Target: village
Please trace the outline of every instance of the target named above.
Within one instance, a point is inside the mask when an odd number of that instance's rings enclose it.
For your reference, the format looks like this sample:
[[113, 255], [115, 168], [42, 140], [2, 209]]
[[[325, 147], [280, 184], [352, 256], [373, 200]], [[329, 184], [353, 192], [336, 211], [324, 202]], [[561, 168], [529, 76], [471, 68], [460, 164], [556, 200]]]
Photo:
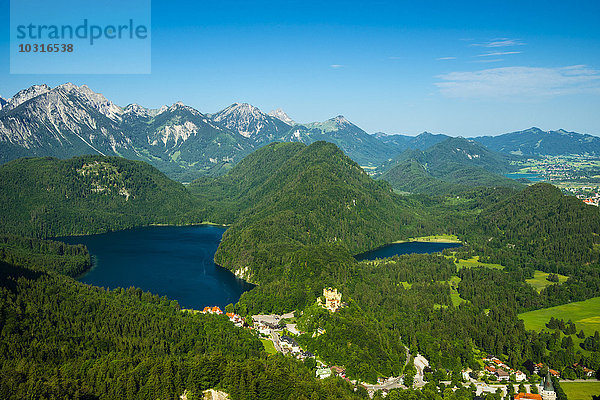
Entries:
[[[344, 366], [330, 365], [311, 352], [303, 349], [293, 337], [305, 333], [298, 330], [296, 324], [287, 322], [294, 317], [294, 313], [262, 315], [254, 315], [246, 319], [232, 312], [224, 312], [218, 307], [205, 307], [202, 313], [211, 314], [225, 314], [235, 326], [253, 331], [261, 340], [271, 342], [275, 351], [301, 360], [314, 359], [316, 378], [325, 379], [332, 376], [342, 378], [355, 386], [362, 385], [372, 398], [377, 391], [385, 396], [393, 389], [421, 388], [427, 384], [426, 374], [432, 371], [426, 358], [419, 354], [412, 357], [406, 347], [407, 361], [411, 357], [416, 370], [413, 382], [405, 383], [403, 375], [396, 377], [382, 377], [374, 384], [348, 379]], [[517, 385], [520, 390], [514, 395], [514, 399], [547, 400], [557, 400], [551, 377], [560, 378], [560, 373], [540, 363], [528, 366], [529, 375], [522, 371], [513, 369], [494, 355], [489, 355], [481, 359], [483, 367], [479, 372], [468, 369], [462, 370], [462, 386], [474, 389], [477, 397], [482, 398], [489, 394], [499, 393], [503, 399], [508, 397]], [[333, 288], [324, 288], [322, 297], [317, 300], [317, 304], [331, 312], [336, 312], [346, 305], [342, 301], [342, 294]], [[532, 374], [543, 377], [540, 383], [529, 379]], [[590, 378], [594, 376], [595, 371], [585, 368], [585, 375]], [[319, 327], [312, 335], [319, 335], [327, 333]], [[451, 386], [451, 381], [439, 381], [446, 387]]]

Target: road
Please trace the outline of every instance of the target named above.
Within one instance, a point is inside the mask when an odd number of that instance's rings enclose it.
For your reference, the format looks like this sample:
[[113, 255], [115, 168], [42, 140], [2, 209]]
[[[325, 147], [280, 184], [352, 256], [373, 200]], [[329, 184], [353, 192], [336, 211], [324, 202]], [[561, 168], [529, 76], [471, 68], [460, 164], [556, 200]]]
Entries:
[[[375, 385], [363, 384], [369, 393], [372, 393], [378, 390], [388, 390], [400, 388], [404, 389], [408, 388], [403, 383], [403, 375], [399, 377], [391, 377], [383, 383]], [[414, 358], [414, 363], [417, 373], [414, 378], [413, 387], [418, 388], [423, 386], [427, 383], [424, 380], [424, 375], [423, 371], [425, 367], [429, 365], [428, 361], [424, 357], [419, 354]], [[406, 351], [406, 356], [405, 367], [408, 365], [410, 358], [409, 348], [405, 347]]]
[[280, 346], [279, 339], [279, 335], [277, 332], [273, 331], [271, 331], [271, 340], [273, 343], [276, 351], [282, 353], [284, 352]]

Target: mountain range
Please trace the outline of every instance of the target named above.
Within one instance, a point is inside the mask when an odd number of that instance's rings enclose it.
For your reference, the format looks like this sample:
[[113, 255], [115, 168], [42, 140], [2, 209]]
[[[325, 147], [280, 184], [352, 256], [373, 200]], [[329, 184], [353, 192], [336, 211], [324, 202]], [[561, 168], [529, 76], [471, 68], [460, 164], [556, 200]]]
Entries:
[[544, 131], [533, 126], [532, 128], [522, 131], [495, 136], [484, 136], [475, 138], [475, 140], [492, 150], [503, 153], [510, 154], [528, 156], [534, 156], [547, 155], [554, 156], [570, 154], [581, 154], [600, 155], [600, 137], [572, 132], [568, 132], [562, 129], [555, 131]]
[[[85, 85], [66, 83], [52, 88], [46, 85], [35, 85], [19, 92], [9, 99], [0, 99], [0, 163], [27, 156], [48, 156], [63, 158], [89, 154], [111, 155], [146, 161], [176, 180], [191, 181], [203, 175], [222, 175], [248, 154], [271, 142], [300, 142], [307, 144], [322, 140], [336, 144], [351, 158], [362, 166], [371, 169], [387, 170], [394, 166], [398, 157], [406, 150], [424, 151], [450, 138], [446, 135], [425, 132], [417, 136], [393, 135], [382, 133], [370, 134], [340, 115], [323, 122], [296, 123], [281, 108], [267, 113], [247, 103], [235, 103], [216, 113], [203, 113], [180, 102], [155, 109], [149, 109], [137, 104], [120, 107]], [[495, 152], [514, 155], [533, 156], [578, 153], [600, 154], [600, 138], [561, 130], [544, 132], [536, 128], [497, 136], [481, 136], [473, 139]]]

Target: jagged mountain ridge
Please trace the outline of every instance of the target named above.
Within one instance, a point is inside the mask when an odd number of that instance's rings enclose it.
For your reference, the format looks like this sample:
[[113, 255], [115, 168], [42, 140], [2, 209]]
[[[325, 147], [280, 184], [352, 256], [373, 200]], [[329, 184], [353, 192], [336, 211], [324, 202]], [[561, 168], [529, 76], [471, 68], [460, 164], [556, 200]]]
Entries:
[[82, 154], [108, 154], [136, 158], [136, 154], [130, 139], [119, 129], [120, 121], [120, 108], [100, 95], [93, 92], [85, 86], [79, 88], [71, 84], [64, 84], [52, 89], [45, 85], [34, 86], [18, 93], [10, 99], [0, 112], [0, 161], [5, 162], [23, 155], [32, 156], [47, 156], [66, 157]]
[[153, 110], [134, 103], [121, 108], [89, 88], [68, 83], [52, 88], [46, 85], [36, 85], [19, 92], [0, 109], [0, 163], [25, 156], [50, 156], [65, 158], [88, 154], [114, 155], [147, 161], [174, 178], [183, 181], [190, 181], [202, 175], [218, 175], [228, 170], [245, 156], [261, 146], [276, 141], [299, 141], [308, 144], [321, 140], [335, 143], [352, 158], [365, 165], [373, 165], [396, 154], [396, 149], [382, 143], [342, 117], [304, 125], [296, 124], [280, 109], [268, 114], [247, 103], [235, 103], [223, 110], [213, 114], [205, 114], [180, 102]]
[[388, 160], [402, 151], [395, 146], [391, 146], [380, 141], [373, 135], [371, 135], [349, 121], [343, 115], [339, 115], [326, 121], [295, 125], [280, 141], [291, 142], [297, 141], [305, 144], [309, 144], [319, 141], [327, 141], [335, 144], [343, 150], [348, 156], [361, 165], [366, 166], [376, 166]]
[[246, 103], [235, 103], [230, 106], [212, 115], [214, 121], [223, 125], [229, 129], [235, 131], [244, 137], [254, 140], [258, 144], [264, 144], [278, 140], [281, 135], [290, 130], [291, 126], [278, 118], [264, 113], [258, 108]]
[[148, 109], [133, 103], [123, 108], [116, 105], [100, 94], [94, 92], [85, 85], [79, 86], [68, 83], [52, 88], [45, 85], [33, 86], [18, 93], [0, 110], [0, 161], [5, 162], [24, 156], [50, 156], [65, 158], [88, 154], [115, 155], [149, 162], [173, 177], [185, 180], [219, 169], [238, 161], [255, 149], [255, 145], [239, 134], [216, 123], [208, 116], [182, 103], [176, 103], [169, 107], [164, 106], [159, 109]]
[[287, 124], [292, 126], [296, 124], [296, 122], [290, 117], [280, 108], [271, 111], [267, 114], [270, 116], [277, 118]]
[[[65, 158], [88, 154], [106, 154], [147, 161], [175, 179], [182, 181], [191, 181], [203, 175], [221, 175], [247, 155], [262, 146], [275, 141], [311, 143], [322, 140], [335, 144], [360, 165], [384, 172], [396, 163], [396, 157], [407, 149], [426, 150], [448, 138], [449, 136], [425, 132], [415, 137], [403, 135], [369, 134], [342, 116], [325, 121], [302, 124], [294, 122], [283, 110], [278, 109], [267, 114], [247, 103], [236, 103], [214, 114], [203, 113], [182, 103], [151, 109], [135, 104], [120, 107], [85, 85], [79, 86], [68, 83], [52, 88], [46, 85], [35, 85], [19, 92], [9, 99], [0, 99], [0, 162], [6, 162], [23, 156], [50, 156]], [[600, 138], [563, 131], [543, 132], [535, 127], [529, 130], [493, 137], [478, 137], [476, 141], [499, 152], [527, 155], [577, 153], [586, 152], [600, 154]]]

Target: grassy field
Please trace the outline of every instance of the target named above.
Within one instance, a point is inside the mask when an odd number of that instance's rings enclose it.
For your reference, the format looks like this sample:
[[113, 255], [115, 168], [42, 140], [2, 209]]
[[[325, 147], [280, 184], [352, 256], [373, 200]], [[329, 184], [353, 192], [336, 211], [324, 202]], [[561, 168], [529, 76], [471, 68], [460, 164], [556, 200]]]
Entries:
[[[465, 268], [470, 268], [479, 267], [495, 269], [504, 269], [504, 266], [499, 264], [485, 263], [479, 261], [479, 256], [474, 256], [469, 259], [465, 260], [460, 259], [457, 265], [458, 269]], [[453, 258], [453, 256], [448, 256], [448, 258]]]
[[[540, 271], [535, 270], [534, 278], [526, 280], [526, 282], [535, 288], [539, 292], [544, 288], [555, 283], [548, 281], [546, 278], [551, 274]], [[559, 282], [557, 283], [561, 284], [567, 281], [568, 277], [563, 275], [558, 274]]]
[[461, 295], [457, 292], [458, 284], [459, 284], [461, 280], [458, 276], [452, 276], [449, 282], [450, 286], [450, 294], [453, 305], [456, 307], [462, 303], [467, 301], [459, 296]]
[[[452, 304], [456, 307], [467, 300], [461, 298], [457, 290], [458, 285], [461, 280], [458, 276], [452, 276], [449, 281], [437, 281], [443, 283], [448, 283], [450, 287], [450, 295]], [[444, 308], [448, 307], [446, 305], [434, 304], [434, 309]]]
[[260, 339], [265, 349], [265, 350], [269, 355], [277, 353], [275, 349], [272, 341], [267, 339]]
[[575, 302], [559, 306], [537, 310], [519, 314], [519, 318], [523, 319], [525, 323], [525, 327], [532, 330], [539, 331], [546, 328], [545, 324], [549, 321], [551, 317], [562, 319], [566, 322], [571, 319], [576, 325], [578, 331], [582, 329], [587, 336], [593, 335], [596, 330], [600, 331], [600, 296], [580, 302]]
[[593, 395], [600, 395], [600, 382], [596, 381], [591, 382], [561, 382], [560, 384], [562, 388], [567, 396], [569, 400], [591, 400]]
[[423, 242], [451, 243], [462, 243], [456, 235], [431, 235], [429, 236], [425, 236], [413, 238], [409, 238], [408, 240], [404, 240], [393, 242], [396, 243], [400, 243], [416, 241]]

